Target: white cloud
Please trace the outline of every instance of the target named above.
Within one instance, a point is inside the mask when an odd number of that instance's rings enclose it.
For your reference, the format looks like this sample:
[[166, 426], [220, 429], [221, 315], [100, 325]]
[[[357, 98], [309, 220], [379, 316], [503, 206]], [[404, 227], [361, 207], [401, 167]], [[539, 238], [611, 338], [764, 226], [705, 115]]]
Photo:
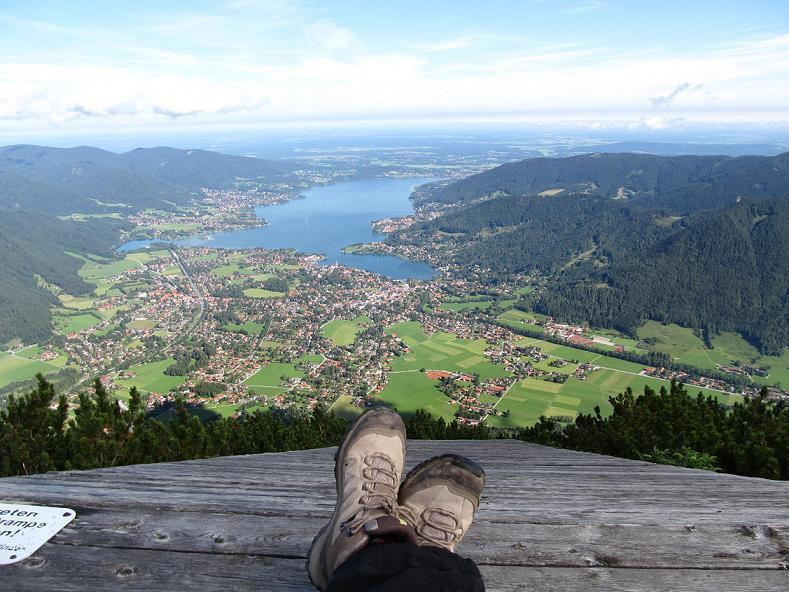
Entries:
[[436, 52], [442, 52], [465, 48], [469, 47], [482, 37], [481, 35], [464, 35], [443, 41], [418, 45], [417, 47], [422, 50], [433, 53]]
[[134, 72], [98, 67], [59, 67], [31, 64], [0, 65], [0, 120], [42, 120], [57, 124], [80, 119], [144, 116], [160, 116], [172, 119], [192, 115], [210, 115], [259, 110], [267, 104], [268, 98], [262, 90], [253, 88], [236, 89], [220, 88], [208, 81], [170, 76], [149, 76], [142, 72]]
[[349, 48], [355, 44], [356, 40], [354, 35], [349, 29], [342, 27], [331, 21], [319, 21], [308, 25], [305, 32], [310, 40], [315, 46], [320, 47], [328, 51], [335, 51]]
[[[261, 33], [256, 22], [243, 23], [209, 15], [184, 15], [160, 23], [156, 35], [139, 44], [133, 34], [86, 53], [23, 61], [0, 57], [0, 117], [5, 128], [91, 120], [154, 123], [167, 119], [202, 120], [228, 118], [275, 121], [310, 119], [516, 114], [558, 120], [573, 114], [597, 118], [624, 117], [636, 125], [655, 129], [682, 124], [680, 120], [738, 111], [751, 116], [789, 119], [789, 34], [750, 38], [680, 58], [661, 49], [623, 54], [609, 48], [578, 44], [539, 45], [525, 38], [502, 44], [490, 36], [470, 33], [418, 45], [407, 43], [392, 51], [383, 48], [328, 19], [314, 19], [309, 26]], [[485, 51], [463, 52], [463, 60], [452, 52], [485, 40]], [[290, 47], [279, 47], [283, 35], [297, 40]], [[662, 117], [654, 111], [670, 108], [672, 117]], [[279, 11], [292, 10], [286, 2]]]
[[682, 93], [695, 91], [701, 89], [703, 85], [701, 84], [692, 85], [687, 81], [678, 85], [667, 95], [650, 98], [653, 109], [670, 108], [672, 105], [676, 97]]

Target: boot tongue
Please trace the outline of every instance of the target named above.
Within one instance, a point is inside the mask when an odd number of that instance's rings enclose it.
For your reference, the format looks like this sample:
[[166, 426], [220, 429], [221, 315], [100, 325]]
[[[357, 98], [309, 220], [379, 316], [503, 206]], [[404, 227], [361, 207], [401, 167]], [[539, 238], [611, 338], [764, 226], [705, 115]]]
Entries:
[[379, 542], [402, 542], [417, 545], [417, 536], [415, 530], [403, 521], [393, 516], [386, 515], [371, 519], [364, 524], [364, 532], [372, 539], [385, 539]]

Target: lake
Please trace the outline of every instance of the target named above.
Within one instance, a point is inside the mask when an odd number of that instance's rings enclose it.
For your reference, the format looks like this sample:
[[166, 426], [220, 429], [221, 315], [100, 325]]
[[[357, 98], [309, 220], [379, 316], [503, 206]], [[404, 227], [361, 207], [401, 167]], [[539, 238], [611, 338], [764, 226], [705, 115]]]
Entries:
[[[326, 257], [324, 264], [336, 263], [377, 273], [395, 279], [431, 279], [436, 273], [430, 265], [393, 256], [343, 253], [342, 249], [350, 244], [380, 241], [386, 236], [372, 231], [371, 222], [378, 219], [411, 214], [413, 209], [409, 196], [415, 186], [433, 180], [426, 178], [397, 179], [393, 178], [375, 178], [344, 182], [311, 188], [303, 193], [304, 198], [277, 205], [256, 208], [256, 214], [268, 222], [268, 226], [244, 229], [215, 234], [208, 237], [193, 237], [173, 242], [180, 245], [235, 249], [264, 248], [272, 249], [291, 248], [304, 253], [320, 253]], [[133, 241], [122, 246], [120, 250], [130, 250], [142, 247], [153, 241]]]

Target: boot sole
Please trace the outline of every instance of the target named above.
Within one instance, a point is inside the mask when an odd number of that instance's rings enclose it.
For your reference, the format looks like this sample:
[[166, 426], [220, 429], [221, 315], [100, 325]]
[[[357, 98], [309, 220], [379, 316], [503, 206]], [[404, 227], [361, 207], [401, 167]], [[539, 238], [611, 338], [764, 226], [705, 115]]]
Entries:
[[[334, 471], [335, 475], [337, 499], [332, 516], [328, 523], [322, 527], [313, 540], [306, 558], [305, 566], [311, 583], [317, 590], [323, 591], [328, 584], [331, 574], [326, 579], [326, 583], [317, 583], [313, 577], [313, 571], [316, 571], [322, 575], [326, 574], [325, 562], [324, 558], [325, 544], [324, 536], [336, 522], [338, 510], [340, 506], [340, 494], [343, 488], [342, 477], [338, 462], [345, 452], [348, 443], [352, 441], [354, 436], [366, 427], [366, 422], [371, 420], [373, 416], [389, 412], [388, 408], [375, 409], [374, 408], [355, 419], [334, 455], [335, 465]], [[405, 436], [402, 443], [405, 449]]]

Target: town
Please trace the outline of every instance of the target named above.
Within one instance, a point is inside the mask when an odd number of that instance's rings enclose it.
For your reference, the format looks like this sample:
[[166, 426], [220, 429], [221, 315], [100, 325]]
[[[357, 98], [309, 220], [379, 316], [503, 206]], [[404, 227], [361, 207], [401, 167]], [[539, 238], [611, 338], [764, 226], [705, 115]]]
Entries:
[[[151, 413], [165, 413], [179, 397], [202, 416], [233, 415], [270, 408], [311, 411], [318, 404], [348, 416], [381, 401], [404, 411], [424, 408], [441, 417], [473, 425], [483, 422], [499, 427], [524, 427], [544, 415], [571, 422], [578, 413], [608, 407], [607, 397], [627, 388], [659, 387], [678, 379], [726, 402], [757, 394], [761, 385], [739, 386], [725, 380], [627, 361], [620, 356], [636, 349], [634, 342], [580, 325], [562, 324], [519, 307], [522, 298], [534, 289], [535, 277], [521, 276], [492, 290], [483, 283], [445, 273], [431, 281], [395, 281], [380, 275], [337, 265], [326, 265], [318, 255], [302, 255], [291, 250], [231, 250], [148, 245], [115, 261], [84, 260], [83, 277], [97, 286], [91, 299], [61, 294], [56, 320], [60, 335], [35, 354], [43, 362], [66, 358], [74, 379], [67, 384], [71, 405], [76, 405], [76, 395], [95, 376], [122, 402], [134, 386], [141, 392]], [[249, 195], [208, 194], [209, 199], [228, 199], [236, 212], [251, 207]], [[787, 392], [772, 386], [770, 397], [787, 397]], [[286, 194], [265, 195], [260, 200], [286, 199]], [[151, 213], [137, 220], [155, 227]], [[172, 225], [167, 231], [178, 233], [182, 229]]]

